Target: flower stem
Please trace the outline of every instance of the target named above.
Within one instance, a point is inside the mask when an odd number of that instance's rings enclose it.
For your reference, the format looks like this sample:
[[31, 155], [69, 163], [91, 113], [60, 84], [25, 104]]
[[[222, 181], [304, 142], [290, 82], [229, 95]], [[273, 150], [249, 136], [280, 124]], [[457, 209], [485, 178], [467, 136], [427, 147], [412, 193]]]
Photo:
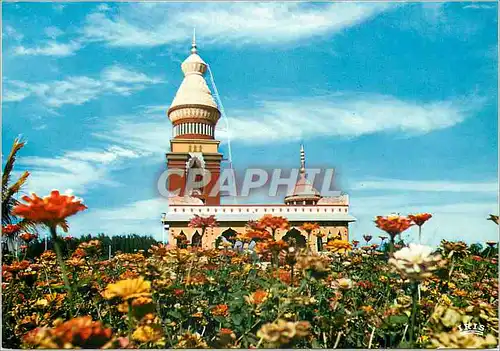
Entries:
[[411, 288], [412, 292], [412, 312], [411, 316], [410, 333], [410, 343], [413, 347], [413, 343], [415, 334], [415, 324], [417, 312], [418, 302], [418, 282], [412, 282]]
[[130, 300], [127, 301], [128, 307], [128, 311], [127, 315], [128, 323], [128, 339], [131, 340], [132, 331], [133, 327], [132, 312], [132, 305]]
[[61, 249], [59, 244], [57, 240], [57, 234], [55, 226], [51, 225], [49, 227], [55, 251], [56, 251], [56, 255], [58, 263], [61, 269], [63, 279], [68, 295], [72, 307], [70, 310], [71, 317], [73, 313], [73, 296], [71, 286], [69, 281], [65, 264], [63, 258]]
[[389, 252], [391, 255], [394, 251], [394, 241], [395, 237], [391, 235], [390, 237], [389, 248]]
[[419, 230], [419, 244], [423, 243], [421, 241], [422, 226], [418, 226]]

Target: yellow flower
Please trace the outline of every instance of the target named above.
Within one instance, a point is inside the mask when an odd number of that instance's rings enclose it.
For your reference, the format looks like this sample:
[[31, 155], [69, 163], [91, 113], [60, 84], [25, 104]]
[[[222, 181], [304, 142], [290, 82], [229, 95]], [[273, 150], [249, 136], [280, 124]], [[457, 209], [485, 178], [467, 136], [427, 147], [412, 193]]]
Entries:
[[274, 323], [268, 323], [262, 326], [257, 333], [257, 337], [261, 338], [271, 345], [275, 346], [279, 346], [286, 345], [291, 342], [295, 338], [302, 338], [308, 335], [309, 333], [310, 324], [306, 321], [294, 322], [290, 322], [280, 319]]
[[130, 279], [122, 280], [116, 283], [112, 283], [107, 286], [105, 291], [103, 295], [107, 299], [111, 299], [115, 297], [119, 297], [124, 300], [128, 300], [140, 297], [150, 297], [150, 287], [151, 285], [149, 281], [144, 281], [143, 277], [140, 277], [136, 279]]
[[133, 339], [142, 343], [158, 341], [162, 336], [161, 329], [152, 327], [153, 326], [147, 325], [143, 325], [145, 326], [140, 326], [133, 332], [132, 337]]
[[326, 245], [326, 249], [333, 252], [344, 253], [351, 250], [352, 249], [352, 245], [348, 241], [342, 240], [331, 240], [333, 241], [328, 241]]
[[45, 299], [38, 299], [35, 304], [37, 306], [39, 306], [44, 307], [48, 305], [48, 301]]
[[454, 349], [475, 348], [486, 348], [493, 347], [497, 345], [497, 339], [494, 335], [490, 334], [486, 335], [484, 338], [473, 334], [469, 334], [463, 333], [459, 331], [449, 332], [450, 333], [443, 332], [433, 335], [430, 340], [432, 345], [429, 345], [433, 348], [450, 348]]
[[346, 290], [350, 289], [353, 285], [352, 280], [347, 278], [339, 278], [341, 279], [337, 279], [335, 283], [336, 286], [341, 289]]

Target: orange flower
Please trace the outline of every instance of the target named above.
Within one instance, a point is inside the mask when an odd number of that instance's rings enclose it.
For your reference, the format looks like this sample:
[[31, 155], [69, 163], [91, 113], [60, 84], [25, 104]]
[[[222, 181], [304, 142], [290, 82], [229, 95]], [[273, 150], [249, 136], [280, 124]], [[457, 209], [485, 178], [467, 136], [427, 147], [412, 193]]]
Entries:
[[310, 223], [306, 222], [308, 223], [303, 223], [303, 225], [299, 228], [302, 230], [306, 231], [307, 233], [311, 233], [311, 232], [320, 228], [320, 226], [316, 223]]
[[61, 195], [58, 190], [53, 190], [50, 195], [43, 198], [38, 197], [35, 193], [31, 199], [28, 195], [21, 198], [27, 203], [17, 205], [12, 212], [15, 215], [19, 216], [37, 223], [42, 223], [48, 226], [55, 226], [60, 225], [66, 232], [68, 228], [65, 220], [66, 218], [86, 209], [81, 200], [75, 198], [75, 196]]
[[259, 221], [260, 225], [264, 227], [265, 228], [270, 228], [273, 233], [278, 229], [280, 229], [285, 230], [289, 228], [289, 223], [287, 219], [283, 217], [279, 216], [274, 216], [269, 214], [265, 214]]
[[229, 308], [228, 305], [224, 304], [220, 304], [218, 305], [217, 305], [213, 308], [212, 308], [211, 312], [213, 316], [228, 316], [229, 312]]
[[17, 224], [8, 224], [2, 227], [2, 233], [8, 236], [9, 236], [15, 233], [20, 230], [20, 226]]
[[279, 252], [288, 248], [288, 244], [285, 241], [281, 240], [276, 241], [272, 239], [270, 239], [263, 242], [261, 242], [257, 243], [256, 247], [256, 251], [259, 253], [264, 253], [268, 251], [275, 252]]
[[202, 285], [208, 282], [207, 278], [202, 274], [196, 274], [198, 275], [189, 276], [184, 279], [186, 285]]
[[271, 234], [268, 231], [264, 230], [251, 230], [247, 232], [246, 231], [245, 236], [250, 240], [262, 240], [269, 239], [271, 238]]
[[10, 266], [6, 265], [3, 265], [2, 270], [8, 272], [18, 272], [24, 270], [29, 267], [30, 264], [29, 261], [25, 260], [21, 261], [14, 261]]
[[266, 291], [262, 290], [258, 290], [247, 296], [245, 296], [245, 299], [247, 303], [252, 304], [259, 305], [263, 303], [263, 302], [267, 300], [269, 294]]
[[20, 235], [19, 234], [19, 238], [20, 238], [27, 243], [37, 238], [37, 235], [30, 233], [27, 232]]
[[414, 222], [417, 226], [421, 226], [428, 220], [432, 217], [432, 215], [428, 213], [417, 213], [419, 214], [412, 215], [408, 215], [408, 218]]
[[411, 220], [409, 218], [397, 215], [392, 215], [390, 216], [377, 216], [375, 222], [377, 227], [386, 232], [393, 238], [397, 235], [408, 229], [409, 227], [413, 225]]
[[112, 329], [103, 327], [100, 321], [92, 321], [90, 316], [74, 318], [59, 325], [55, 328], [38, 328], [28, 333], [23, 340], [26, 345], [30, 347], [53, 348], [88, 348], [95, 349], [103, 346], [112, 338]]

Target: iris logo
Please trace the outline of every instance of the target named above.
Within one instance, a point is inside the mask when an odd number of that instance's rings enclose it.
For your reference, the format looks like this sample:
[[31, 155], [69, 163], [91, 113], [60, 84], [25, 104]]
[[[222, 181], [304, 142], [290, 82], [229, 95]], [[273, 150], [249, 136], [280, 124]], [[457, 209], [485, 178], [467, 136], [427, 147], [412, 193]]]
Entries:
[[458, 328], [462, 333], [467, 334], [472, 334], [479, 335], [483, 336], [485, 331], [485, 326], [479, 323], [463, 323], [463, 325], [462, 326], [458, 326]]

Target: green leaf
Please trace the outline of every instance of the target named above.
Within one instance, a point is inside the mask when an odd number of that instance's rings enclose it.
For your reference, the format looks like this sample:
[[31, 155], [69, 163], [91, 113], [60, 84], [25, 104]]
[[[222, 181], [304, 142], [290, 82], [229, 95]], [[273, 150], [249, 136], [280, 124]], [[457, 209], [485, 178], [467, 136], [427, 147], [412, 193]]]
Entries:
[[238, 314], [233, 314], [231, 317], [234, 324], [237, 326], [241, 325], [241, 323], [243, 320], [243, 319], [242, 315]]
[[398, 315], [394, 316], [390, 316], [388, 320], [389, 324], [398, 325], [402, 325], [407, 323], [408, 321], [408, 317], [405, 315]]

